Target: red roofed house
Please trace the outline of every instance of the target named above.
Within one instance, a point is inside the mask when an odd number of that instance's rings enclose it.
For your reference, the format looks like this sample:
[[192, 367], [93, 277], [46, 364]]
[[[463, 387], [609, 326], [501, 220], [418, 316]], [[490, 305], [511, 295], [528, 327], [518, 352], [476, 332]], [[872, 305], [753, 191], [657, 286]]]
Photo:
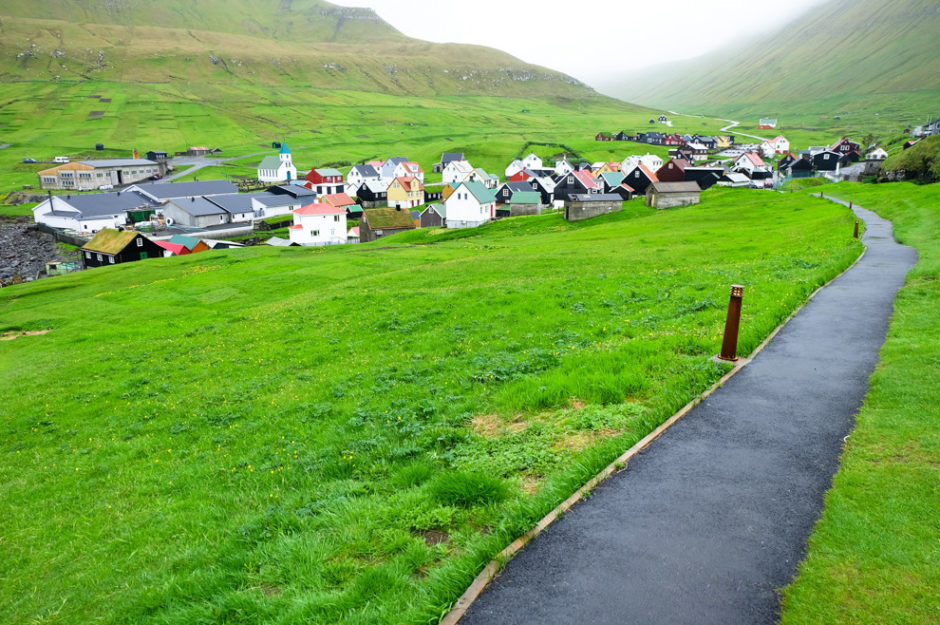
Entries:
[[192, 252], [184, 245], [177, 243], [172, 243], [168, 241], [154, 240], [154, 243], [164, 249], [164, 257], [177, 256], [189, 254]]
[[396, 177], [389, 186], [387, 192], [387, 199], [388, 207], [393, 208], [404, 208], [409, 209], [424, 204], [425, 200], [424, 195], [425, 193], [424, 186], [421, 181], [413, 177]]
[[304, 186], [317, 192], [318, 196], [344, 192], [344, 178], [342, 173], [335, 169], [327, 168], [321, 169], [312, 169], [306, 177], [307, 182]]
[[747, 152], [739, 157], [734, 163], [732, 167], [732, 171], [746, 174], [750, 179], [759, 178], [763, 178], [766, 174], [770, 172], [769, 168], [759, 155], [751, 152]]
[[341, 208], [345, 209], [349, 206], [356, 204], [356, 203], [347, 193], [343, 192], [344, 193], [327, 194], [329, 195], [318, 196], [318, 201], [324, 203], [328, 204], [337, 208]]
[[289, 237], [291, 242], [304, 246], [316, 246], [347, 243], [346, 209], [319, 202], [306, 205], [293, 211], [294, 224], [289, 229]]
[[685, 169], [691, 165], [688, 160], [677, 158], [673, 158], [656, 171], [656, 176], [659, 181], [670, 182], [680, 182], [685, 181]]
[[407, 177], [411, 177], [416, 178], [423, 183], [424, 181], [424, 171], [417, 162], [409, 161], [398, 163], [394, 171], [394, 178]]

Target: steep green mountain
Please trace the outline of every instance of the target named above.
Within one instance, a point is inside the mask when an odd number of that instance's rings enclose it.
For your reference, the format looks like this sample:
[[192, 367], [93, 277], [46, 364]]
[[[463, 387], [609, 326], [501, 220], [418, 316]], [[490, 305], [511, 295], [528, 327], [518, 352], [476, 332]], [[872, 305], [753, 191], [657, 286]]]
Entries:
[[409, 95], [559, 95], [580, 98], [594, 93], [570, 76], [522, 62], [497, 50], [479, 46], [427, 43], [404, 36], [368, 9], [342, 7], [318, 0], [168, 0], [157, 3], [141, 0], [109, 0], [86, 2], [71, 0], [9, 0], [0, 7], [0, 81], [35, 80], [86, 80], [164, 82], [212, 82], [350, 89]]
[[730, 114], [737, 112], [773, 115], [787, 113], [829, 115], [843, 111], [873, 111], [920, 120], [940, 109], [940, 5], [934, 0], [831, 0], [773, 34], [679, 64], [664, 67], [599, 86], [603, 91], [645, 104]]

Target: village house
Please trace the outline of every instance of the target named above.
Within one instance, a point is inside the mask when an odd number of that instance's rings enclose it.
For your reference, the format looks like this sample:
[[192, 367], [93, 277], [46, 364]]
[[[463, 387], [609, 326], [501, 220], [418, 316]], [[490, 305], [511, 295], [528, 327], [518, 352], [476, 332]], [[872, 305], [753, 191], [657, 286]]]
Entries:
[[622, 173], [632, 171], [638, 164], [642, 163], [653, 173], [663, 166], [664, 162], [662, 158], [657, 155], [647, 153], [642, 156], [634, 155], [629, 156], [622, 161], [620, 171]]
[[[252, 200], [253, 194], [231, 194], [227, 195], [206, 196], [205, 199], [223, 209], [229, 213], [229, 222], [235, 223], [248, 222], [252, 221], [255, 216]], [[267, 195], [265, 192], [256, 195]], [[185, 204], [185, 201], [180, 202]]]
[[724, 170], [719, 167], [699, 167], [691, 166], [685, 168], [685, 181], [692, 181], [697, 183], [702, 190], [705, 190], [718, 183], [718, 182], [724, 174]]
[[346, 177], [346, 192], [351, 195], [355, 195], [359, 188], [365, 183], [369, 181], [378, 181], [380, 178], [379, 172], [372, 166], [367, 164], [362, 164], [353, 166]]
[[521, 191], [513, 194], [510, 202], [503, 205], [508, 207], [509, 216], [515, 217], [518, 216], [541, 215], [540, 199], [541, 200], [540, 194], [534, 191], [527, 192]]
[[190, 254], [198, 253], [211, 250], [210, 246], [204, 241], [198, 238], [184, 235], [177, 234], [170, 238], [169, 242], [178, 245], [182, 245], [188, 250]]
[[378, 170], [380, 175], [380, 180], [385, 181], [388, 185], [396, 177], [395, 173], [398, 169], [398, 166], [403, 163], [409, 162], [409, 159], [399, 156], [384, 161]]
[[626, 201], [631, 199], [634, 191], [629, 185], [624, 184], [624, 175], [620, 172], [609, 172], [598, 177], [598, 182], [603, 185], [602, 193], [609, 194], [616, 194], [620, 196], [622, 201]]
[[302, 246], [319, 246], [347, 243], [347, 232], [346, 209], [321, 202], [315, 202], [293, 211], [293, 225], [289, 227], [289, 233], [290, 241]]
[[306, 198], [311, 201], [316, 198], [316, 192], [303, 186], [298, 182], [293, 184], [273, 185], [267, 188], [265, 192], [275, 195], [289, 195], [295, 198]]
[[553, 178], [549, 176], [538, 176], [529, 181], [532, 189], [540, 194], [541, 198], [540, 203], [544, 206], [548, 206], [553, 205], [554, 199], [555, 182]]
[[623, 182], [631, 187], [639, 194], [644, 194], [648, 186], [653, 182], [659, 181], [656, 174], [641, 162], [630, 169], [626, 171]]
[[176, 225], [197, 228], [204, 228], [229, 223], [231, 219], [231, 215], [227, 210], [201, 196], [172, 200], [162, 206], [162, 211], [168, 225]]
[[325, 203], [348, 212], [348, 208], [356, 204], [355, 202], [350, 196], [344, 192], [345, 193], [330, 194], [318, 197], [317, 202]]
[[690, 166], [690, 162], [684, 159], [672, 159], [655, 172], [658, 180], [666, 182], [680, 182], [685, 180], [685, 169]]
[[689, 181], [690, 182], [654, 182], [646, 189], [646, 204], [651, 207], [659, 209], [696, 204], [700, 202], [701, 189], [697, 183]]
[[733, 172], [727, 172], [719, 180], [717, 184], [718, 186], [738, 188], [743, 187], [748, 187], [752, 181], [744, 174]]
[[282, 143], [278, 156], [266, 156], [257, 167], [257, 177], [260, 182], [278, 182], [285, 181], [290, 182], [297, 179], [297, 170], [292, 161], [291, 152], [286, 143]]
[[[481, 168], [476, 168], [461, 182], [479, 182], [489, 189], [494, 190], [499, 186], [499, 177], [495, 174], [490, 174]], [[527, 169], [526, 171], [532, 171]]]
[[425, 177], [424, 171], [417, 162], [411, 161], [406, 161], [398, 164], [393, 173], [395, 178], [413, 177], [420, 181], [423, 185]]
[[504, 172], [506, 178], [509, 179], [513, 176], [518, 172], [524, 169], [523, 163], [521, 159], [515, 159], [507, 166]]
[[397, 233], [415, 229], [415, 225], [408, 210], [389, 208], [381, 209], [365, 210], [360, 224], [360, 240], [364, 243], [373, 241]]
[[457, 186], [444, 203], [447, 217], [446, 228], [470, 228], [480, 226], [495, 217], [495, 196], [492, 191], [479, 182], [464, 182]]
[[838, 172], [841, 166], [842, 155], [837, 152], [829, 150], [823, 150], [812, 155], [812, 162], [815, 170], [820, 171]]
[[163, 256], [168, 257], [186, 255], [190, 254], [190, 250], [184, 245], [161, 240], [155, 240], [154, 243], [163, 249]]
[[324, 168], [318, 169], [314, 168], [307, 174], [306, 178], [307, 182], [305, 186], [309, 189], [315, 190], [318, 196], [336, 193], [344, 192], [344, 177], [342, 173], [335, 169], [331, 168]]
[[851, 141], [844, 136], [841, 140], [829, 148], [830, 151], [835, 152], [841, 155], [848, 155], [853, 163], [860, 160], [860, 151], [861, 149], [859, 144]]
[[137, 193], [125, 191], [123, 192], [80, 195], [51, 196], [32, 209], [35, 222], [46, 226], [74, 231], [85, 234], [90, 234], [106, 228], [117, 228], [130, 223], [129, 212], [140, 210], [154, 210], [156, 205], [151, 199]]
[[437, 227], [446, 227], [446, 208], [444, 204], [436, 203], [428, 205], [420, 215], [420, 228]]
[[148, 238], [138, 232], [117, 230], [106, 228], [100, 231], [79, 250], [84, 264], [88, 268], [141, 260], [149, 258], [159, 258], [163, 256], [163, 249]]
[[163, 166], [155, 161], [143, 159], [110, 159], [106, 160], [86, 160], [67, 163], [37, 172], [41, 189], [63, 189], [89, 191], [105, 187], [122, 186], [153, 178], [164, 173]]
[[527, 182], [519, 182], [511, 181], [505, 183], [499, 187], [495, 194], [497, 203], [508, 204], [512, 198], [513, 194], [520, 192], [530, 192], [534, 190], [531, 184]]
[[888, 156], [887, 152], [883, 149], [879, 147], [871, 151], [866, 155], [863, 173], [865, 175], [876, 175], [880, 171], [885, 160]]
[[522, 159], [522, 163], [524, 168], [531, 169], [543, 169], [543, 163], [542, 159], [533, 153], [529, 153], [527, 156]]
[[361, 185], [357, 192], [357, 197], [361, 205], [366, 209], [378, 208], [387, 205], [388, 201], [388, 196], [387, 192], [389, 184], [381, 180], [376, 181], [367, 181]]
[[623, 206], [621, 196], [614, 194], [593, 193], [595, 194], [571, 194], [564, 204], [564, 218], [569, 222], [579, 221], [622, 210]]
[[473, 166], [466, 160], [452, 160], [443, 168], [442, 175], [442, 180], [444, 184], [449, 184], [455, 182], [459, 183], [465, 180], [474, 170]]
[[601, 183], [591, 175], [590, 170], [582, 170], [572, 172], [557, 179], [554, 194], [555, 200], [569, 201], [572, 195], [594, 194], [601, 193], [603, 188]]
[[355, 244], [360, 243], [360, 226], [354, 226], [348, 231], [347, 236], [347, 244]]
[[746, 152], [737, 159], [732, 166], [732, 170], [739, 173], [743, 173], [753, 180], [764, 179], [771, 176], [772, 173], [770, 169], [757, 153], [750, 152]]
[[409, 209], [424, 204], [424, 186], [421, 181], [413, 177], [400, 177], [394, 179], [387, 189], [387, 204], [389, 208], [400, 208]]
[[563, 157], [555, 161], [554, 171], [555, 175], [560, 176], [564, 176], [576, 170], [575, 166], [571, 164], [567, 157]]
[[461, 161], [465, 160], [464, 153], [445, 153], [442, 153], [442, 155], [440, 162], [434, 164], [431, 170], [435, 173], [442, 173], [449, 163], [456, 161]]

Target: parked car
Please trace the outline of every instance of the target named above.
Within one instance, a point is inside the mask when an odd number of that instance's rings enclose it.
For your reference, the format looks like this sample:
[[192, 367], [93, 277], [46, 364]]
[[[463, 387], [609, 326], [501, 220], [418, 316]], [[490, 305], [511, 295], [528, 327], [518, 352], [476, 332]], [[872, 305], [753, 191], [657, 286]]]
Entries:
[[22, 161], [24, 163], [38, 163], [38, 161], [36, 159], [27, 157], [28, 158], [23, 158]]
[[69, 163], [71, 159], [67, 156], [57, 156], [53, 159], [55, 163]]
[[158, 180], [163, 178], [163, 174], [157, 173], [158, 174], [154, 174], [151, 178], [153, 180]]
[[106, 191], [107, 190], [111, 190], [115, 187], [114, 186], [110, 184], [105, 184], [107, 185], [102, 185], [98, 187], [98, 190]]

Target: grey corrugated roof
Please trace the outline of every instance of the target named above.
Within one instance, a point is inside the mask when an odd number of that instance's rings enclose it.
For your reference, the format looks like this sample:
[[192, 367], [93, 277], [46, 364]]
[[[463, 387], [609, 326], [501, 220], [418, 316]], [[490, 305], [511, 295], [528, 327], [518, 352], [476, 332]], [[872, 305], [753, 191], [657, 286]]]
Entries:
[[308, 204], [312, 202], [311, 198], [307, 197], [300, 198], [296, 198], [290, 195], [282, 195], [266, 193], [253, 195], [253, 198], [266, 207], [276, 207], [289, 206], [295, 204]]
[[154, 161], [143, 159], [104, 159], [100, 160], [84, 160], [78, 162], [94, 167], [113, 167], [159, 165]]
[[363, 178], [374, 178], [379, 176], [379, 174], [372, 165], [363, 164], [353, 166], [350, 171], [356, 170]]
[[655, 182], [651, 183], [651, 188], [658, 193], [687, 192], [700, 192], [701, 190], [697, 182], [691, 181], [685, 182]]
[[202, 197], [196, 197], [192, 198], [178, 199], [169, 203], [175, 205], [185, 212], [193, 216], [208, 216], [222, 214], [227, 214], [226, 210], [218, 206], [207, 199]]
[[149, 183], [134, 185], [130, 188], [136, 188], [146, 194], [154, 197], [161, 201], [196, 196], [217, 195], [237, 193], [238, 189], [234, 184], [223, 180], [215, 180], [211, 181]]
[[154, 203], [148, 198], [133, 192], [124, 191], [116, 193], [98, 193], [79, 195], [53, 196], [52, 206], [54, 210], [59, 202], [64, 202], [81, 213], [82, 217], [87, 218], [104, 215], [113, 215], [132, 209], [142, 207], [151, 207]]
[[[269, 192], [277, 194], [288, 194], [297, 197], [317, 196], [316, 191], [296, 184], [287, 184], [283, 185], [275, 185], [268, 188]], [[271, 190], [274, 189], [279, 189], [284, 193], [277, 193]]]
[[[271, 195], [266, 193], [247, 193], [245, 194], [231, 194], [212, 196], [205, 198], [209, 201], [232, 213], [239, 213], [252, 212], [252, 198], [259, 196], [266, 196]], [[185, 204], [185, 199], [180, 201]], [[291, 197], [289, 196], [280, 196], [283, 197]]]
[[[575, 201], [585, 202], [598, 201], [596, 202], [605, 201], [611, 201], [622, 202], [622, 196], [615, 194], [572, 194], [570, 197]], [[698, 190], [698, 184], [692, 183], [697, 188]]]

